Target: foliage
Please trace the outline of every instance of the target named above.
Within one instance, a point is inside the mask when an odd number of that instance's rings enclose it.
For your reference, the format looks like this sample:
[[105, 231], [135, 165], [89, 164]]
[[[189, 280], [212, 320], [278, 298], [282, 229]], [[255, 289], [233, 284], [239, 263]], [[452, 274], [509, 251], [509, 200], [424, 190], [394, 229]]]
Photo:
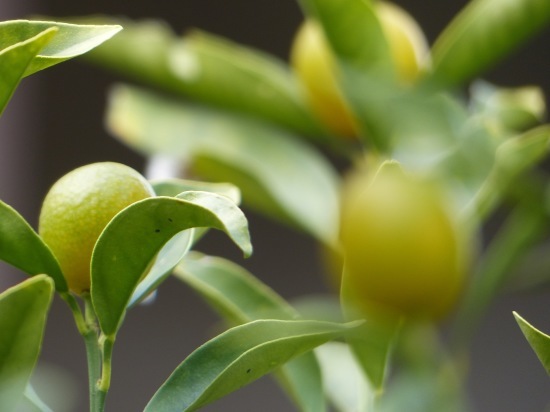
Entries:
[[[177, 161], [189, 175], [151, 182], [157, 195], [134, 203], [120, 211], [102, 231], [91, 258], [91, 290], [79, 297], [70, 292], [56, 256], [26, 221], [9, 206], [0, 201], [0, 258], [32, 277], [0, 295], [0, 410], [13, 410], [23, 397], [41, 411], [47, 408], [28, 384], [40, 349], [45, 322], [54, 289], [68, 305], [87, 348], [91, 412], [103, 411], [110, 384], [112, 351], [128, 310], [152, 294], [171, 273], [198, 293], [226, 322], [229, 328], [194, 351], [171, 374], [149, 402], [146, 411], [192, 411], [214, 401], [271, 372], [301, 411], [322, 412], [334, 405], [340, 412], [402, 410], [465, 410], [463, 365], [471, 338], [485, 310], [506, 286], [513, 284], [517, 267], [548, 232], [546, 198], [548, 179], [535, 168], [546, 157], [550, 139], [550, 126], [541, 124], [546, 109], [538, 88], [503, 89], [480, 81], [479, 77], [550, 22], [550, 3], [545, 0], [472, 0], [441, 33], [412, 83], [398, 77], [387, 37], [373, 0], [299, 0], [306, 18], [317, 21], [335, 62], [334, 80], [356, 122], [356, 136], [346, 140], [329, 132], [313, 110], [291, 66], [267, 54], [200, 31], [177, 37], [161, 22], [114, 21], [106, 18], [94, 25], [22, 20], [0, 23], [0, 112], [4, 109], [22, 78], [80, 54], [150, 88], [119, 84], [110, 91], [106, 115], [107, 130], [144, 156], [165, 156]], [[384, 276], [391, 268], [379, 266], [380, 275], [367, 274], [359, 280], [360, 288], [350, 284], [352, 249], [365, 271], [370, 265], [361, 253], [365, 245], [341, 238], [341, 222], [368, 232], [384, 219], [363, 220], [360, 212], [350, 217], [340, 197], [394, 199], [383, 188], [408, 195], [401, 185], [374, 185], [389, 168], [398, 165], [403, 174], [430, 187], [453, 241], [436, 255], [428, 240], [438, 230], [427, 230], [423, 237], [415, 236], [418, 252], [407, 258], [422, 270], [438, 259], [470, 272], [461, 301], [444, 302], [457, 318], [449, 321], [451, 343], [441, 342], [438, 323], [422, 308], [391, 304], [408, 298], [406, 281], [419, 282], [404, 266], [388, 285]], [[236, 263], [190, 251], [210, 229], [221, 230], [247, 257], [253, 252], [246, 218], [239, 206], [242, 197], [243, 205], [311, 236], [334, 256], [337, 281], [343, 281], [338, 309], [322, 301], [323, 311], [308, 311], [292, 305]], [[397, 213], [390, 243], [376, 251], [381, 263], [399, 259], [407, 217], [421, 228], [433, 196], [416, 195], [408, 214]], [[515, 314], [519, 327], [548, 371], [548, 337]], [[475, 236], [499, 207], [507, 206], [507, 220], [484, 250]], [[341, 159], [361, 183], [340, 175], [325, 153]], [[367, 200], [370, 209], [390, 214], [391, 202]], [[353, 386], [334, 390], [341, 376], [353, 376]], [[364, 296], [374, 279], [382, 294]], [[433, 273], [439, 286], [449, 273]], [[429, 279], [423, 279], [420, 289], [430, 289]]]

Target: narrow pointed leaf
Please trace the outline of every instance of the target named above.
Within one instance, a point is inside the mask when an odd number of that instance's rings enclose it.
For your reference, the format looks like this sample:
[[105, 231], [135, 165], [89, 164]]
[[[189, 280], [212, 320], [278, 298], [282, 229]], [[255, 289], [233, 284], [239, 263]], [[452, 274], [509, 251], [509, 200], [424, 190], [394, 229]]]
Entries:
[[30, 226], [19, 213], [0, 200], [0, 259], [14, 266], [30, 275], [45, 274], [54, 279], [57, 291], [62, 292], [68, 292], [67, 284], [56, 259], [51, 251], [38, 235]]
[[463, 9], [447, 27], [436, 41], [433, 47], [432, 55], [433, 61], [433, 76], [437, 82], [445, 86], [459, 86], [471, 80], [503, 58], [539, 31], [550, 22], [550, 2], [546, 0], [473, 0]]
[[39, 32], [34, 36], [23, 41], [19, 41], [13, 44], [5, 43], [4, 47], [0, 47], [0, 114], [2, 113], [29, 66], [40, 51], [53, 37], [56, 33], [57, 29], [54, 27]]
[[146, 407], [145, 412], [193, 411], [234, 391], [283, 365], [288, 361], [330, 340], [343, 336], [354, 328], [357, 324], [337, 324], [325, 322], [306, 321], [258, 320], [231, 329], [211, 340], [196, 350], [181, 364], [176, 369], [168, 379], [160, 388]]
[[[221, 258], [202, 255], [196, 252], [192, 252], [175, 268], [174, 275], [198, 292], [226, 321], [235, 324], [240, 324], [264, 318], [288, 320], [298, 318], [298, 314], [286, 301], [270, 288], [244, 269], [236, 264]], [[323, 412], [326, 408], [323, 393], [319, 366], [313, 353], [306, 353], [301, 356], [285, 364], [276, 376], [281, 384], [289, 393], [299, 406], [301, 411], [314, 412]]]
[[548, 374], [550, 375], [550, 336], [538, 330], [529, 323], [514, 311], [514, 316], [524, 335], [542, 364]]
[[156, 96], [134, 88], [118, 86], [111, 95], [107, 121], [108, 127], [113, 134], [146, 155], [161, 153], [179, 157], [203, 178], [215, 181], [228, 181], [238, 186], [243, 194], [243, 202], [270, 216], [303, 229], [324, 242], [332, 242], [336, 232], [338, 209], [338, 178], [332, 166], [316, 151], [291, 135], [258, 122], [205, 109], [164, 100]]
[[161, 197], [150, 198], [133, 204], [117, 214], [107, 226], [96, 243], [92, 257], [91, 269], [92, 283], [91, 291], [93, 303], [98, 317], [101, 329], [107, 335], [114, 335], [119, 327], [135, 289], [150, 267], [151, 263], [165, 244], [177, 234], [192, 227], [210, 227], [224, 231], [243, 251], [246, 257], [252, 253], [246, 217], [231, 200], [222, 196], [205, 192], [185, 192], [177, 198]]
[[17, 43], [23, 42], [51, 28], [55, 28], [56, 34], [33, 60], [24, 74], [28, 75], [85, 53], [103, 43], [122, 29], [117, 25], [80, 25], [48, 21], [13, 20], [0, 23], [0, 51]]
[[0, 296], [0, 358], [0, 411], [11, 411], [22, 398], [36, 363], [40, 351], [47, 314], [52, 299], [54, 287], [52, 279], [44, 275], [39, 275], [5, 291]]

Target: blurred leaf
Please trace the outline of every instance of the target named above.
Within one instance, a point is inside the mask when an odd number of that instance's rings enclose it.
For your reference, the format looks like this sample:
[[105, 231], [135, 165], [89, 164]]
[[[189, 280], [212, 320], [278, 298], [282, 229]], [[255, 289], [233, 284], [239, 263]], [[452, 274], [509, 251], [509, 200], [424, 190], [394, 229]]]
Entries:
[[[283, 298], [244, 269], [236, 264], [221, 258], [206, 256], [193, 252], [186, 257], [176, 268], [174, 274], [197, 292], [226, 320], [234, 324], [240, 324], [264, 318], [290, 320], [298, 317], [297, 313]], [[315, 356], [311, 353], [306, 353], [284, 365], [276, 376], [281, 384], [291, 395], [303, 411], [312, 412], [320, 412], [326, 410], [322, 389], [322, 385], [319, 367]]]
[[548, 374], [550, 375], [550, 336], [547, 335], [535, 328], [514, 311], [514, 316], [524, 335], [539, 359]]
[[357, 0], [298, 0], [307, 15], [314, 18], [320, 22], [327, 38], [336, 55], [344, 64], [365, 70], [372, 71], [384, 76], [392, 73], [393, 69], [388, 43], [376, 13], [373, 1]]
[[[348, 334], [347, 341], [359, 364], [369, 381], [375, 391], [382, 390], [385, 384], [388, 366], [395, 341], [402, 324], [401, 320], [394, 317], [383, 314], [376, 316], [377, 314], [370, 314], [366, 322], [358, 327], [352, 334]], [[356, 309], [361, 306], [357, 303], [360, 297], [356, 296], [354, 292], [348, 285], [348, 276], [344, 267], [342, 279], [341, 294], [341, 304], [345, 319], [348, 320], [364, 319], [366, 315], [363, 311]]]
[[185, 191], [202, 191], [215, 193], [226, 197], [233, 201], [237, 205], [241, 203], [241, 194], [239, 188], [232, 184], [228, 183], [214, 183], [174, 178], [170, 178], [166, 179], [160, 179], [151, 181], [151, 183], [157, 196], [168, 196], [173, 197]]
[[[33, 60], [43, 47], [55, 36], [57, 29], [53, 27], [36, 34], [36, 35], [23, 41], [18, 41], [12, 44], [6, 44], [2, 45], [2, 39], [0, 39], [0, 114], [2, 113], [29, 66]], [[2, 23], [0, 23], [0, 33], [2, 30]]]
[[239, 265], [222, 258], [203, 255], [197, 252], [191, 252], [176, 268], [174, 273], [177, 278], [183, 281], [197, 292], [225, 319], [234, 324], [240, 324], [259, 319], [285, 319], [289, 320], [297, 317], [295, 310], [281, 297], [274, 291]]
[[205, 192], [184, 192], [176, 198], [162, 197], [149, 198], [129, 206], [115, 216], [103, 231], [96, 244], [92, 257], [91, 268], [92, 283], [91, 294], [102, 332], [110, 337], [116, 334], [135, 289], [149, 268], [155, 257], [165, 244], [177, 234], [192, 227], [211, 227], [224, 231], [242, 249], [247, 257], [252, 251], [246, 218], [234, 203], [225, 197]]
[[345, 335], [356, 327], [357, 323], [345, 324], [311, 321], [273, 320], [257, 320], [231, 329], [214, 338], [196, 350], [181, 364], [176, 369], [168, 379], [160, 388], [148, 404], [145, 411], [165, 412], [172, 411], [193, 411], [226, 395], [240, 388], [283, 365], [291, 359], [304, 353], [328, 341]]
[[514, 182], [544, 159], [550, 150], [550, 126], [543, 125], [506, 140], [497, 148], [495, 162], [489, 175], [463, 213], [474, 215], [479, 219], [487, 217], [493, 210], [506, 192], [513, 186]]
[[24, 75], [31, 74], [85, 53], [103, 43], [122, 29], [117, 25], [79, 25], [48, 21], [11, 20], [11, 21], [0, 22], [0, 51], [17, 43], [24, 42], [51, 28], [55, 28], [55, 35], [33, 60]]
[[432, 52], [433, 66], [432, 76], [440, 84], [444, 86], [459, 86], [471, 80], [495, 64], [518, 47], [543, 28], [550, 20], [550, 2], [546, 0], [473, 0], [462, 10], [446, 28], [434, 44]]
[[43, 412], [53, 412], [53, 410], [47, 406], [44, 402], [38, 395], [34, 389], [31, 384], [28, 384], [25, 390], [24, 395], [25, 399], [36, 411]]
[[62, 292], [67, 292], [68, 288], [64, 277], [57, 261], [53, 254], [47, 246], [38, 235], [30, 226], [19, 213], [0, 200], [0, 259], [14, 266], [30, 275], [45, 274], [52, 277], [54, 279], [57, 291]]
[[[396, 87], [393, 64], [388, 44], [372, 1], [354, 0], [299, 0], [306, 15], [319, 21], [338, 63], [337, 81], [358, 122], [359, 128], [366, 144], [386, 153], [389, 146], [389, 138], [378, 119], [380, 114], [387, 118], [388, 107], [382, 104], [389, 92], [394, 93]], [[397, 123], [393, 117], [392, 124]], [[382, 110], [375, 110], [383, 106]]]
[[148, 21], [140, 22], [120, 21], [125, 30], [111, 42], [91, 53], [92, 61], [143, 83], [159, 87], [167, 91], [240, 113], [250, 115], [291, 129], [309, 137], [320, 138], [326, 137], [326, 133], [313, 116], [301, 96], [296, 80], [284, 62], [260, 51], [240, 45], [223, 38], [195, 30], [182, 38], [176, 36], [167, 25], [160, 21]]
[[39, 275], [31, 279], [26, 280], [18, 285], [7, 290], [0, 295], [0, 352], [0, 411], [12, 411], [22, 398], [35, 365], [40, 351], [47, 314], [52, 299], [54, 287], [52, 279], [44, 275]]
[[321, 366], [324, 384], [325, 392], [337, 411], [342, 412], [366, 412], [373, 411], [374, 392], [348, 345], [340, 342], [328, 342], [314, 350]]
[[496, 136], [502, 138], [519, 131], [523, 131], [540, 123], [543, 121], [546, 111], [544, 94], [541, 88], [533, 86], [528, 86], [513, 88], [500, 88], [483, 81], [476, 81], [471, 88], [471, 112], [476, 116], [482, 116], [489, 130]]
[[111, 95], [107, 121], [110, 131], [130, 145], [145, 154], [164, 153], [180, 157], [184, 162], [193, 161], [192, 167], [197, 174], [206, 179], [220, 181], [230, 181], [239, 187], [243, 193], [244, 203], [268, 215], [301, 228], [324, 242], [331, 243], [335, 238], [338, 215], [338, 178], [332, 167], [322, 155], [285, 132], [248, 119], [225, 115], [221, 113], [167, 101], [137, 89], [122, 86], [115, 89]]

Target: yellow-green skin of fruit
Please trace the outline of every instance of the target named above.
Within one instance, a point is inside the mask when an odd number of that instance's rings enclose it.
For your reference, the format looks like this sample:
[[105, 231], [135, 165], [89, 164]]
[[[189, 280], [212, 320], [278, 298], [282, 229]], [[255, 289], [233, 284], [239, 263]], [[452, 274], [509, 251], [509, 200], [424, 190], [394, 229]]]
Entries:
[[[290, 57], [290, 62], [303, 88], [307, 99], [313, 111], [328, 129], [340, 136], [348, 137], [357, 136], [358, 130], [354, 117], [339, 88], [337, 80], [337, 70], [334, 57], [318, 23], [310, 19], [306, 19], [298, 30], [293, 42]], [[382, 28], [388, 42], [390, 52], [398, 78], [404, 83], [410, 83], [417, 77], [428, 55], [428, 45], [422, 30], [411, 16], [401, 8], [389, 2], [376, 2], [376, 9]]]
[[39, 234], [52, 251], [58, 260], [69, 287], [73, 292], [80, 294], [90, 290], [90, 265], [93, 249], [98, 238], [105, 227], [116, 214], [126, 207], [140, 200], [154, 196], [154, 191], [146, 179], [134, 169], [118, 163], [103, 162], [91, 164], [75, 169], [64, 176], [53, 185], [44, 199], [39, 220]]
[[341, 241], [345, 262], [343, 285], [346, 294], [362, 312], [384, 312], [410, 317], [432, 319], [442, 318], [455, 306], [464, 282], [467, 265], [465, 235], [461, 234], [440, 193], [436, 188], [406, 175], [400, 170], [385, 171], [373, 177], [371, 173], [352, 177], [344, 193], [341, 221]]

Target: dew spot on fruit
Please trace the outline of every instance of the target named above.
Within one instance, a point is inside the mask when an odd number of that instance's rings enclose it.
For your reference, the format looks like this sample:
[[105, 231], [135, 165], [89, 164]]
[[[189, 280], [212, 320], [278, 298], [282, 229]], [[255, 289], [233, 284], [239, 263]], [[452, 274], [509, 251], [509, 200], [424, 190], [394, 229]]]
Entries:
[[250, 367], [249, 370], [248, 368], [246, 372], [248, 375], [251, 371]]
[[155, 233], [160, 233], [160, 229], [156, 228], [158, 229], [155, 229]]

